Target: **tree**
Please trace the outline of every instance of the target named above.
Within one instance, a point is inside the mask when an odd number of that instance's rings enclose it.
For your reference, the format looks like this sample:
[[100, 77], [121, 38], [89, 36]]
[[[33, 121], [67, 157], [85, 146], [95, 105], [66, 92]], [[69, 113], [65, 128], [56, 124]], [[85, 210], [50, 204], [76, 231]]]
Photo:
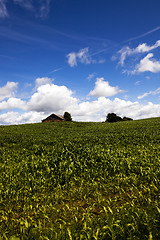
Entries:
[[122, 121], [122, 118], [118, 116], [114, 113], [109, 113], [106, 118], [106, 122], [113, 122]]
[[65, 112], [64, 115], [65, 120], [68, 121], [72, 121], [71, 114], [67, 112]]
[[133, 120], [133, 119], [126, 117], [123, 118], [123, 119], [119, 116], [118, 116], [114, 113], [108, 113], [107, 117], [106, 118], [106, 122], [113, 122], [124, 121]]

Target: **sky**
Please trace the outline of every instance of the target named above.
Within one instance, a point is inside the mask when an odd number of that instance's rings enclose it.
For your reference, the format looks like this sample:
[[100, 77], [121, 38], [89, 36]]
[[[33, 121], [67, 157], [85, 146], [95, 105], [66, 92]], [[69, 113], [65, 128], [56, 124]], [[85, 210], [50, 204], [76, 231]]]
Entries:
[[160, 0], [155, 0], [0, 0], [0, 125], [20, 124], [41, 122], [41, 120], [53, 113], [63, 115], [66, 111], [70, 113], [74, 121], [90, 121], [101, 122], [106, 120], [107, 114], [113, 112], [122, 117], [126, 116], [135, 119], [141, 119], [155, 117], [160, 117], [160, 13]]

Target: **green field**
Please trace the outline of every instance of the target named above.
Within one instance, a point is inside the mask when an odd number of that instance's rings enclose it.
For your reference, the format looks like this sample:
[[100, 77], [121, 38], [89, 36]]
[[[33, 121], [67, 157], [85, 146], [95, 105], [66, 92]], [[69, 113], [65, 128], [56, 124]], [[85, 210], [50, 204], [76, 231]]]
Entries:
[[114, 123], [78, 123], [73, 122], [67, 123], [45, 123], [10, 126], [0, 126], [0, 239], [16, 240], [21, 239], [46, 239], [77, 240], [87, 239], [94, 240], [98, 239], [111, 240], [137, 239], [144, 240], [160, 239], [160, 118]]

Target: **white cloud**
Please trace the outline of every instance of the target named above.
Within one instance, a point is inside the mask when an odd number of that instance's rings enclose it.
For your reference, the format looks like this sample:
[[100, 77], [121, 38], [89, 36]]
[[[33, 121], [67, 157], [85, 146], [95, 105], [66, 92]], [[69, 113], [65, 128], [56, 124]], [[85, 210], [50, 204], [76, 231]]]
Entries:
[[2, 101], [4, 99], [8, 98], [12, 96], [14, 96], [14, 94], [17, 88], [18, 84], [17, 82], [7, 82], [7, 84], [5, 85], [6, 86], [0, 87], [0, 101]]
[[148, 52], [154, 49], [155, 49], [160, 46], [160, 40], [158, 40], [154, 45], [150, 46], [149, 46], [145, 43], [141, 44], [135, 49], [135, 53], [141, 53]]
[[92, 63], [93, 60], [92, 59], [90, 55], [89, 54], [89, 49], [87, 48], [83, 48], [85, 49], [81, 49], [77, 54], [77, 57], [81, 63], [88, 64]]
[[[128, 47], [124, 47], [119, 51], [117, 52], [121, 55], [120, 58], [119, 64], [122, 66], [124, 65], [124, 62], [127, 56], [127, 55], [131, 55], [132, 53], [132, 49], [129, 48], [131, 47], [126, 46]], [[112, 58], [113, 60], [113, 57]]]
[[[73, 120], [82, 121], [105, 121], [107, 113], [114, 112], [122, 117], [125, 116], [130, 117], [134, 119], [139, 119], [152, 117], [156, 117], [160, 116], [160, 104], [156, 104], [150, 103], [141, 104], [137, 101], [133, 102], [116, 98], [112, 100], [103, 96], [93, 101], [85, 100], [80, 100], [73, 96], [73, 91], [69, 89], [65, 86], [59, 86], [52, 83], [48, 80], [49, 83], [44, 82], [44, 85], [40, 85], [37, 89], [32, 95], [28, 101], [13, 97], [9, 97], [6, 101], [0, 101], [0, 110], [3, 111], [8, 111], [10, 112], [0, 114], [0, 124], [19, 124], [24, 123], [39, 122], [50, 114], [54, 112], [58, 114], [62, 114], [66, 111], [70, 112], [72, 116]], [[96, 81], [103, 84], [110, 90], [107, 94], [108, 95], [114, 94], [121, 90], [115, 87], [111, 87], [107, 81], [106, 83], [102, 77]], [[156, 89], [158, 90], [152, 91], [152, 94], [157, 94], [160, 89]], [[35, 81], [37, 82], [43, 83], [40, 81]], [[12, 111], [14, 110], [18, 112]]]
[[18, 109], [27, 110], [26, 102], [18, 98], [14, 98], [12, 97], [10, 98], [6, 101], [4, 101], [0, 102], [0, 111], [4, 110], [13, 109]]
[[79, 52], [72, 52], [70, 53], [66, 56], [68, 60], [68, 64], [72, 67], [77, 66], [78, 62], [85, 64], [97, 64], [95, 63], [101, 64], [105, 62], [105, 59], [96, 60], [95, 61], [89, 53], [89, 48], [82, 48], [84, 49], [80, 49]]
[[[134, 119], [141, 119], [153, 117], [159, 117], [160, 115], [160, 104], [154, 104], [150, 102], [146, 104], [141, 104], [138, 102], [133, 102], [124, 100], [117, 98], [115, 98], [112, 102], [109, 98], [101, 97], [97, 99], [97, 100], [89, 102], [90, 101], [85, 101], [77, 103], [78, 102], [74, 103], [70, 109], [70, 110], [73, 120], [78, 121], [105, 121], [107, 113], [113, 112], [122, 117], [125, 116], [130, 117]], [[0, 125], [5, 124], [13, 124], [32, 123], [41, 122], [41, 120], [48, 116], [52, 111], [48, 113], [34, 111], [22, 112], [23, 113], [16, 112], [10, 111], [12, 112], [5, 113], [0, 115]], [[59, 113], [62, 114], [65, 112], [61, 110], [60, 109]], [[58, 111], [57, 109], [56, 114]]]
[[118, 86], [114, 87], [110, 86], [108, 81], [104, 81], [104, 78], [97, 78], [96, 83], [95, 81], [95, 86], [94, 90], [90, 91], [90, 93], [88, 93], [92, 96], [101, 97], [110, 97], [122, 92], [124, 92], [124, 91], [119, 89]]
[[131, 72], [132, 74], [144, 72], [148, 71], [153, 73], [157, 73], [160, 72], [160, 61], [157, 61], [154, 59], [151, 60], [151, 59], [154, 55], [151, 53], [148, 54], [148, 55], [141, 60], [139, 64], [137, 64], [135, 70], [134, 70]]
[[156, 89], [157, 90], [147, 92], [142, 95], [138, 96], [138, 99], [141, 99], [149, 95], [156, 95], [160, 94], [160, 88]]
[[159, 47], [160, 47], [160, 40], [158, 40], [154, 45], [150, 46], [145, 43], [139, 44], [136, 48], [132, 48], [132, 49], [129, 47], [128, 46], [124, 47], [119, 51], [118, 52], [120, 55], [120, 59], [119, 63], [122, 67], [124, 64], [125, 59], [126, 61], [127, 56], [129, 56], [139, 53], [151, 52], [150, 51], [155, 49]]
[[22, 113], [10, 111], [10, 112], [5, 113], [0, 115], [0, 125], [10, 125], [30, 123], [35, 123], [42, 122], [40, 121], [46, 117], [46, 115], [44, 113], [34, 112], [33, 111]]
[[68, 64], [72, 67], [77, 66], [77, 62], [79, 62], [85, 64], [90, 64], [92, 62], [92, 58], [90, 57], [88, 51], [89, 53], [89, 49], [87, 48], [83, 48], [85, 49], [80, 49], [78, 53], [74, 52], [69, 53], [67, 56], [68, 60]]
[[47, 77], [43, 77], [41, 78], [37, 78], [35, 82], [35, 89], [36, 89], [42, 85], [49, 84], [53, 84], [51, 83], [55, 80], [53, 79], [51, 79]]
[[8, 12], [6, 6], [6, 0], [0, 0], [0, 18], [4, 18], [8, 17]]
[[72, 96], [73, 92], [66, 87], [64, 86], [58, 86], [54, 84], [46, 84], [39, 87], [38, 86], [37, 92], [34, 93], [28, 103], [28, 109], [33, 111], [44, 112], [54, 111], [57, 112], [66, 110], [71, 108], [73, 104], [74, 106], [78, 100]]
[[73, 53], [69, 53], [67, 56], [68, 60], [68, 64], [72, 67], [77, 66], [77, 57], [76, 53], [72, 52]]
[[87, 80], [91, 81], [91, 79], [93, 79], [96, 73], [91, 73], [93, 74], [89, 74], [89, 77], [88, 75]]

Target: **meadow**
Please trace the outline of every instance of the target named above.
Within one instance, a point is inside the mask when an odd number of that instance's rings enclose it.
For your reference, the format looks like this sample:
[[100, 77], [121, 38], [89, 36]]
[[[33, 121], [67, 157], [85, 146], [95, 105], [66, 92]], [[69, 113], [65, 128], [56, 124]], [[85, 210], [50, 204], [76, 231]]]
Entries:
[[50, 123], [44, 123], [8, 126], [0, 126], [0, 239], [20, 240], [35, 239], [86, 240], [122, 240], [126, 239], [131, 240], [160, 240], [160, 118], [112, 123], [82, 123], [78, 122]]

